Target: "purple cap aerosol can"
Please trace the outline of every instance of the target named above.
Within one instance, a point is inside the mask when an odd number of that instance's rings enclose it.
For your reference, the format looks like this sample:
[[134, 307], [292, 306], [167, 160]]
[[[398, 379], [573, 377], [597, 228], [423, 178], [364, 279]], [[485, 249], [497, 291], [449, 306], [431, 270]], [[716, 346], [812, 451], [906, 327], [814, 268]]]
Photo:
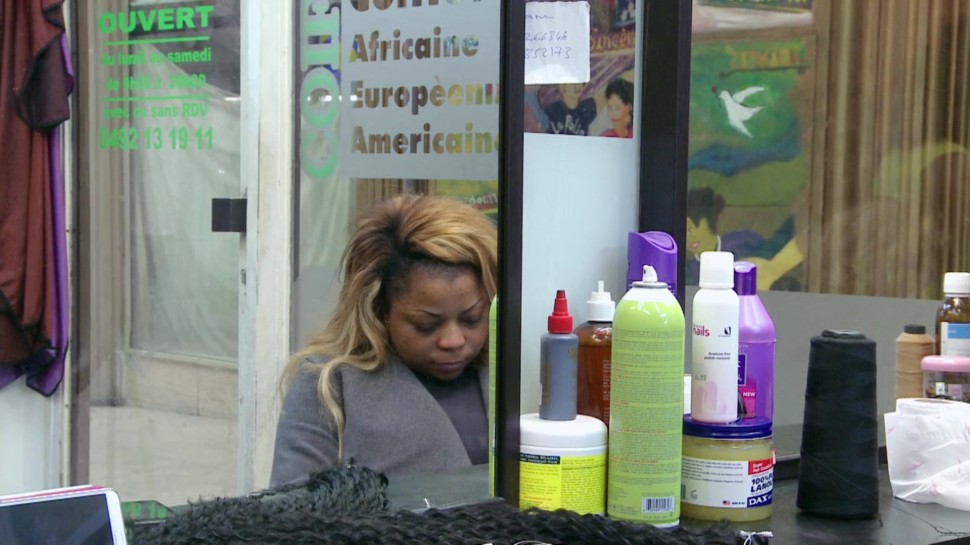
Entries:
[[670, 292], [677, 296], [678, 250], [676, 242], [670, 234], [660, 231], [648, 231], [646, 232], [629, 232], [627, 253], [628, 259], [627, 290], [631, 287], [633, 282], [640, 281], [642, 277], [643, 265], [650, 265], [656, 272], [659, 281], [666, 283]]

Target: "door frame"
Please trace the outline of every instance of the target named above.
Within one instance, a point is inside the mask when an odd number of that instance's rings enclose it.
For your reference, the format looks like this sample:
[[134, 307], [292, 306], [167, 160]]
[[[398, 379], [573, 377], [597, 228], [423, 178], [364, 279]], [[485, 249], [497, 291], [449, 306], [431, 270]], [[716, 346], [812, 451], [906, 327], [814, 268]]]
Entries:
[[241, 195], [247, 199], [247, 225], [252, 226], [241, 236], [240, 253], [241, 269], [239, 291], [239, 398], [237, 468], [237, 486], [240, 494], [265, 487], [269, 480], [278, 411], [280, 406], [279, 379], [290, 352], [290, 295], [293, 277], [294, 226], [293, 201], [294, 182], [295, 64], [295, 0], [264, 1], [243, 0], [241, 30]]

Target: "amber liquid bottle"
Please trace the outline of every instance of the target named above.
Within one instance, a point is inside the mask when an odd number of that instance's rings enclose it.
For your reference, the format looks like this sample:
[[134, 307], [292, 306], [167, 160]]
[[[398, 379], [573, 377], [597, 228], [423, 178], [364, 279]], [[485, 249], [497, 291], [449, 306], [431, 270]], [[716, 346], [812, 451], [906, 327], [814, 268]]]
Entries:
[[577, 413], [597, 418], [609, 426], [610, 388], [610, 373], [612, 346], [613, 318], [615, 303], [611, 300], [609, 292], [604, 292], [604, 281], [599, 281], [597, 291], [592, 293], [591, 298], [588, 302], [588, 320], [577, 327], [573, 333], [578, 336]]
[[947, 272], [944, 276], [944, 291], [945, 297], [938, 311], [936, 318], [936, 340], [935, 353], [942, 355], [970, 356], [970, 273], [964, 272]]

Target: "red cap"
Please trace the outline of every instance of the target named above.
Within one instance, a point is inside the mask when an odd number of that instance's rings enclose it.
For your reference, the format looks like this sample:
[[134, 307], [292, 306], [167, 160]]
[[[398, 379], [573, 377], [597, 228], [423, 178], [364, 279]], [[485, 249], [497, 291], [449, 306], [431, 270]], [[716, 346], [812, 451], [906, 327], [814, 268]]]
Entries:
[[568, 302], [565, 294], [565, 290], [557, 290], [553, 313], [548, 316], [548, 332], [555, 334], [568, 334], [572, 332], [573, 324], [573, 319], [568, 310]]

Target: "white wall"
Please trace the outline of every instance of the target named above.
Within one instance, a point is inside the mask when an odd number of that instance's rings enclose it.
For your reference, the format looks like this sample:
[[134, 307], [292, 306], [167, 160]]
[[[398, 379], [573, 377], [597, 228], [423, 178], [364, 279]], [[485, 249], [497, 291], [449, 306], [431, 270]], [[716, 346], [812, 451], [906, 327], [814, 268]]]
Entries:
[[26, 387], [23, 377], [0, 391], [0, 495], [30, 491], [60, 486], [60, 459], [63, 424], [63, 384], [49, 399]]
[[625, 292], [627, 235], [637, 227], [638, 166], [635, 139], [569, 136], [526, 133], [524, 137], [523, 201], [521, 393], [521, 413], [537, 412], [539, 396], [539, 346], [541, 334], [546, 331], [547, 317], [552, 311], [556, 289], [565, 289], [575, 326], [586, 320], [587, 302], [598, 281], [602, 279], [616, 302]]

